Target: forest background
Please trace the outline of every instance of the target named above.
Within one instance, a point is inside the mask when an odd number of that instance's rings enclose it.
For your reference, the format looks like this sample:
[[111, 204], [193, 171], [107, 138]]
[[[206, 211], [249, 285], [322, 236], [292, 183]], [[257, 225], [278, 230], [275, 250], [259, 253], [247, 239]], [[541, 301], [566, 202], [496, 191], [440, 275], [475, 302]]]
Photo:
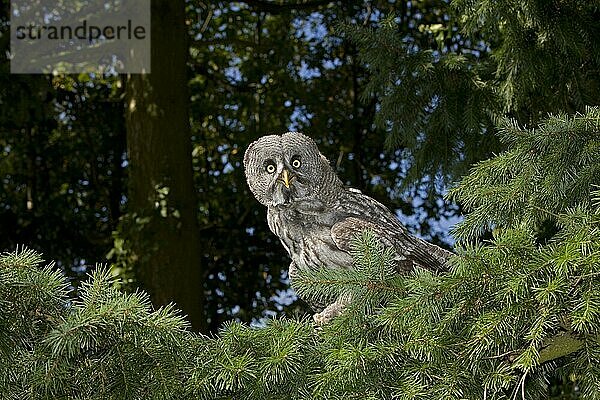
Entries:
[[[507, 118], [517, 126], [536, 126], [551, 114], [574, 115], [600, 103], [600, 11], [596, 2], [528, 1], [324, 1], [274, 2], [263, 0], [220, 2], [153, 0], [152, 5], [152, 75], [9, 75], [9, 4], [3, 1], [0, 18], [0, 149], [0, 249], [11, 250], [21, 243], [42, 253], [69, 277], [71, 296], [77, 296], [83, 278], [99, 263], [107, 264], [123, 290], [145, 289], [157, 307], [175, 301], [197, 331], [214, 332], [226, 321], [233, 320], [261, 325], [268, 316], [305, 314], [309, 309], [289, 290], [286, 272], [288, 257], [266, 225], [265, 212], [247, 190], [241, 165], [244, 148], [259, 136], [291, 130], [305, 132], [314, 138], [344, 181], [392, 208], [411, 232], [450, 249], [455, 243], [449, 229], [462, 218], [462, 207], [444, 196], [475, 164], [507, 149], [511, 139], [500, 141], [498, 134]], [[555, 225], [535, 226], [541, 238], [553, 236]], [[490, 229], [477, 232], [477, 239], [491, 238]]]
[[[265, 212], [247, 190], [240, 161], [247, 145], [261, 135], [296, 130], [313, 136], [345, 182], [390, 206], [413, 233], [448, 247], [454, 243], [448, 228], [459, 219], [459, 207], [441, 199], [449, 184], [473, 163], [501, 148], [491, 129], [493, 92], [489, 83], [474, 75], [492, 56], [491, 37], [471, 39], [459, 30], [450, 5], [444, 1], [392, 2], [314, 1], [282, 4], [264, 1], [203, 3], [201, 2], [152, 3], [152, 73], [148, 80], [126, 75], [9, 75], [8, 1], [2, 6], [3, 48], [0, 94], [0, 249], [11, 250], [21, 243], [39, 251], [72, 278], [74, 295], [81, 279], [98, 263], [110, 264], [115, 275], [123, 277], [129, 290], [142, 285], [159, 305], [176, 301], [198, 329], [214, 331], [229, 318], [249, 322], [284, 312], [293, 313], [307, 310], [288, 289], [286, 271], [289, 259], [266, 225]], [[132, 113], [126, 105], [145, 96], [151, 86], [162, 109], [161, 117], [152, 119], [144, 112]], [[362, 42], [357, 35], [383, 31], [378, 43]], [[183, 234], [169, 229], [184, 220]], [[374, 50], [387, 59], [368, 60]]]
[[[544, 274], [516, 295], [524, 309], [505, 300], [497, 304], [503, 312], [484, 312], [454, 338], [451, 314], [443, 345], [474, 335], [476, 344], [467, 362], [488, 379], [484, 385], [470, 385], [471, 397], [504, 396], [499, 389], [527, 385], [550, 381], [553, 395], [598, 393], [597, 343], [599, 296], [593, 282], [597, 277], [597, 210], [591, 208], [594, 185], [598, 185], [598, 107], [600, 100], [600, 8], [597, 2], [482, 0], [428, 1], [218, 1], [152, 0], [152, 75], [10, 75], [9, 48], [10, 5], [3, 0], [0, 13], [0, 247], [8, 252], [24, 244], [56, 262], [53, 268], [68, 276], [68, 298], [102, 287], [81, 285], [86, 275], [106, 263], [117, 287], [129, 293], [141, 287], [157, 307], [174, 301], [196, 332], [215, 332], [232, 320], [263, 327], [269, 317], [286, 315], [301, 318], [309, 311], [289, 287], [286, 272], [289, 260], [278, 240], [267, 229], [265, 211], [248, 192], [241, 164], [246, 145], [264, 134], [301, 130], [314, 138], [344, 181], [389, 206], [412, 233], [451, 249], [460, 237], [464, 266], [439, 284], [424, 276], [414, 278], [416, 292], [437, 289], [458, 276], [483, 282], [489, 277], [473, 259], [487, 260], [501, 280], [501, 271], [514, 271], [492, 291], [493, 285], [448, 292], [453, 301], [438, 308], [438, 296], [410, 322], [397, 315], [383, 313], [384, 323], [428, 336], [427, 314], [436, 317], [476, 295], [490, 299], [514, 278]], [[423, 371], [411, 357], [435, 360], [453, 377], [446, 382], [430, 376], [407, 387], [427, 393], [451, 393], [464, 368], [459, 360], [448, 369], [443, 355], [424, 345], [410, 354], [408, 365]], [[580, 352], [555, 375], [536, 351], [567, 324], [585, 342], [554, 358]], [[506, 368], [488, 354], [505, 347], [522, 351], [509, 372], [489, 375], [485, 368]], [[234, 375], [209, 390], [246, 393], [246, 381]], [[2, 258], [2, 265], [36, 265], [37, 258]], [[536, 240], [518, 232], [502, 233], [501, 226], [525, 226]], [[343, 382], [356, 382], [355, 390], [372, 390], [353, 375]], [[373, 388], [380, 388], [378, 373], [365, 374]], [[494, 237], [493, 246], [476, 249], [468, 247]], [[230, 326], [223, 340], [232, 340], [241, 325]], [[561, 271], [561, 257], [571, 254], [569, 267]], [[289, 322], [294, 338], [307, 338]], [[337, 355], [322, 364], [343, 365]], [[525, 325], [503, 324], [507, 315]], [[466, 214], [467, 220], [452, 234], [450, 230]], [[242, 334], [260, 343], [260, 332]], [[50, 396], [67, 387], [46, 387]], [[39, 328], [19, 332], [36, 338]], [[82, 342], [72, 341], [67, 349], [78, 349]], [[164, 378], [165, 385], [176, 386], [177, 380]], [[27, 345], [18, 356], [29, 357]], [[203, 387], [192, 379], [191, 388]], [[395, 371], [388, 382], [398, 381]]]

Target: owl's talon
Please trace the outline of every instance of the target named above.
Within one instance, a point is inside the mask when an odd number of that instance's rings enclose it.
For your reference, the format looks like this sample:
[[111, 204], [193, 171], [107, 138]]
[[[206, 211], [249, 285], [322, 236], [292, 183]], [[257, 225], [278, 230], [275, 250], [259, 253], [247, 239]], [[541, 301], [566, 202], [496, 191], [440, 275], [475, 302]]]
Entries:
[[322, 311], [313, 315], [313, 319], [317, 325], [323, 326], [328, 323], [334, 318], [342, 314], [343, 311], [346, 304], [348, 304], [350, 300], [349, 298], [340, 299], [328, 306]]
[[315, 313], [317, 314], [313, 314], [313, 319], [315, 323], [318, 327], [321, 327], [330, 321], [330, 318], [329, 318], [322, 314], [324, 313]]

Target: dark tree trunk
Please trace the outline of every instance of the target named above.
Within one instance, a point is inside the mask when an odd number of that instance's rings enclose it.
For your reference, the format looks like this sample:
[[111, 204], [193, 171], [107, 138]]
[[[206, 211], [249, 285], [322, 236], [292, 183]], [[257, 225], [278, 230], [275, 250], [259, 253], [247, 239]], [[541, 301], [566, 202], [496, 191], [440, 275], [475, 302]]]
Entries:
[[135, 222], [131, 242], [131, 248], [136, 259], [136, 271], [139, 281], [150, 294], [154, 304], [158, 306], [173, 302], [186, 314], [194, 329], [204, 331], [206, 324], [203, 308], [203, 277], [201, 261], [202, 252], [197, 221], [197, 202], [193, 184], [191, 150], [191, 138], [188, 113], [189, 105], [187, 67], [188, 46], [185, 19], [185, 2], [181, 0], [152, 0], [151, 50], [151, 74], [129, 76], [127, 83], [127, 146], [130, 165], [128, 206], [130, 218]]

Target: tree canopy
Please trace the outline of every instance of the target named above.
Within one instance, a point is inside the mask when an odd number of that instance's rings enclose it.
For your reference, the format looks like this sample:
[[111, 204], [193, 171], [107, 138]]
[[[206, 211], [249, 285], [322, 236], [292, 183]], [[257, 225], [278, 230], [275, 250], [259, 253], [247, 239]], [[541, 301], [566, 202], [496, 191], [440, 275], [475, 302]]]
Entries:
[[[23, 244], [44, 254], [69, 280], [50, 270], [32, 268], [40, 262], [27, 250], [3, 257], [0, 288], [6, 295], [0, 318], [2, 387], [47, 397], [89, 398], [101, 386], [98, 398], [132, 394], [128, 397], [230, 397], [291, 396], [379, 398], [516, 398], [522, 392], [533, 398], [564, 391], [587, 398], [598, 398], [598, 237], [598, 129], [600, 98], [600, 11], [597, 2], [486, 0], [366, 1], [176, 1], [169, 2], [184, 12], [172, 30], [156, 19], [154, 28], [187, 39], [177, 57], [158, 57], [152, 61], [175, 66], [178, 84], [122, 75], [9, 75], [9, 4], [0, 7], [0, 128], [0, 249], [11, 250]], [[413, 233], [457, 251], [453, 272], [439, 277], [417, 270], [413, 276], [371, 281], [387, 268], [385, 252], [366, 236], [357, 245], [357, 265], [361, 266], [361, 250], [372, 249], [376, 259], [350, 277], [324, 270], [325, 280], [340, 280], [338, 285], [323, 285], [305, 278], [293, 289], [322, 297], [349, 290], [362, 300], [340, 320], [318, 333], [302, 317], [308, 310], [289, 287], [287, 277], [288, 256], [268, 228], [264, 211], [246, 188], [241, 161], [246, 146], [262, 134], [301, 130], [314, 138], [344, 181], [389, 206]], [[185, 203], [199, 244], [194, 258], [200, 284], [189, 304], [204, 304], [198, 326], [221, 335], [208, 338], [187, 332], [187, 324], [169, 308], [153, 311], [144, 284], [156, 306], [174, 298], [173, 290], [157, 293], [139, 257], [146, 256], [171, 279], [170, 288], [191, 278], [151, 252], [177, 248], [171, 240], [143, 234], [165, 215], [175, 226]], [[182, 197], [168, 185], [136, 175], [136, 126], [151, 120], [144, 115], [132, 116], [128, 102], [137, 95], [144, 97], [152, 85], [182, 101], [152, 125], [157, 138], [168, 139], [169, 126], [177, 127], [179, 151], [190, 162], [191, 178], [177, 172], [172, 182], [187, 182]], [[159, 376], [154, 387], [140, 388], [141, 376]], [[150, 187], [137, 202], [135, 187]], [[152, 99], [165, 112], [170, 103]], [[448, 226], [464, 219], [450, 234]], [[96, 277], [84, 285], [87, 272]], [[62, 365], [49, 375], [49, 365]], [[248, 322], [267, 327], [249, 329]]]

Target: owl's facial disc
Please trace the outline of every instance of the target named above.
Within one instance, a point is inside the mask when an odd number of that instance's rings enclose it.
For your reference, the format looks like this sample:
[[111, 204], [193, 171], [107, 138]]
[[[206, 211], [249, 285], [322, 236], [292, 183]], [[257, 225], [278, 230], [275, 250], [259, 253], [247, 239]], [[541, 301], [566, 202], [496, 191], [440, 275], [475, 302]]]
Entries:
[[289, 132], [282, 135], [269, 135], [261, 137], [249, 146], [244, 156], [244, 167], [249, 188], [260, 203], [268, 207], [286, 207], [301, 203], [312, 201], [322, 196], [324, 189], [330, 190], [341, 185], [327, 161], [320, 153], [316, 143], [309, 137], [297, 132]]

